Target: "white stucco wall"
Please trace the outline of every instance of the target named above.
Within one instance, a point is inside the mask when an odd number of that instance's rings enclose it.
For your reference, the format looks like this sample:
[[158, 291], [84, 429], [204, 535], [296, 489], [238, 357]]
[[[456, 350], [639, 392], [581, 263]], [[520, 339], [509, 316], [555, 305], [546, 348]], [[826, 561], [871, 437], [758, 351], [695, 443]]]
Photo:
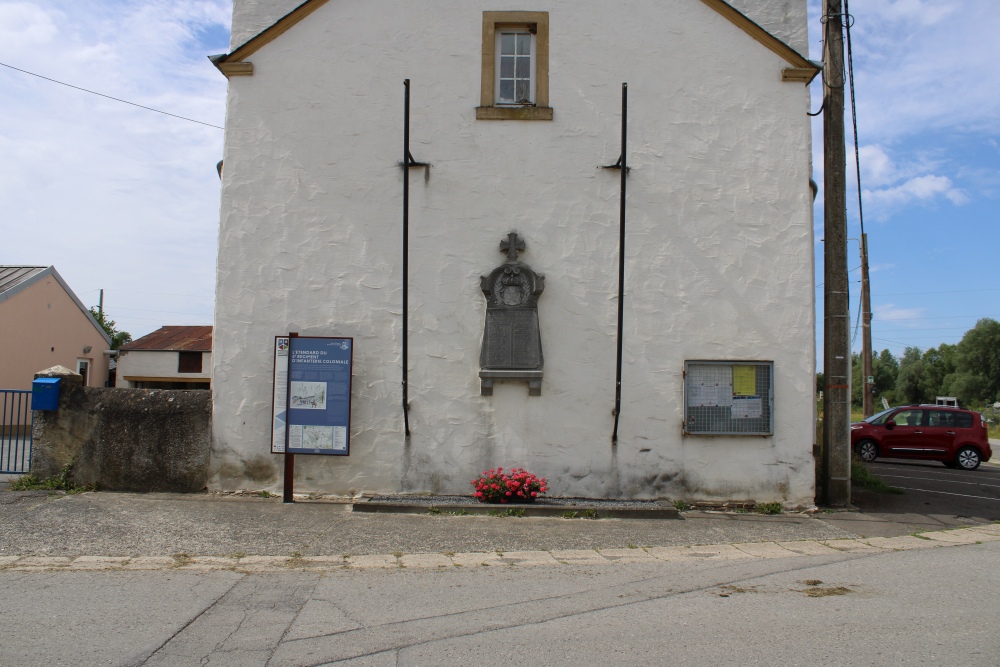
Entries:
[[[549, 478], [552, 495], [773, 501], [808, 506], [814, 495], [813, 429], [814, 307], [808, 97], [806, 86], [780, 81], [787, 63], [700, 1], [661, 0], [621, 3], [536, 1], [527, 10], [550, 12], [550, 98], [554, 121], [478, 121], [482, 11], [527, 9], [520, 2], [443, 0], [399, 5], [392, 13], [378, 3], [333, 1], [253, 55], [254, 75], [230, 79], [220, 231], [215, 331], [213, 486], [228, 488], [277, 484], [278, 458], [269, 453], [273, 335], [288, 332], [355, 337], [351, 457], [298, 457], [296, 490], [341, 493], [398, 491], [468, 493], [473, 476], [487, 467], [520, 465]], [[504, 260], [497, 244], [512, 229], [526, 238], [523, 260], [547, 278], [539, 309], [546, 366], [542, 397], [528, 397], [526, 383], [497, 384], [493, 397], [480, 397], [478, 373], [485, 306], [478, 279]], [[775, 361], [773, 437], [682, 437], [684, 361], [701, 359]], [[416, 159], [434, 164], [428, 173], [410, 171], [410, 441], [404, 439], [401, 407], [401, 155], [404, 78], [412, 79], [411, 150]], [[619, 175], [596, 167], [615, 162], [619, 154], [621, 82], [629, 82], [629, 181], [622, 408], [618, 447], [612, 447], [617, 301]]]
[[[730, 4], [773, 35], [784, 41], [805, 56], [808, 49], [806, 15], [806, 4], [801, 0], [727, 0]], [[231, 36], [231, 51], [243, 44], [303, 3], [303, 0], [234, 0]], [[521, 9], [535, 11], [534, 7], [539, 5], [520, 5]], [[385, 8], [388, 3], [382, 2], [381, 6]], [[689, 2], [698, 2], [701, 0], [689, 0]]]
[[135, 383], [126, 379], [130, 377], [153, 378], [162, 381], [195, 381], [201, 379], [211, 378], [212, 364], [212, 352], [202, 352], [202, 373], [178, 373], [178, 351], [166, 350], [134, 350], [120, 352], [117, 365], [116, 382], [116, 387], [134, 387]]

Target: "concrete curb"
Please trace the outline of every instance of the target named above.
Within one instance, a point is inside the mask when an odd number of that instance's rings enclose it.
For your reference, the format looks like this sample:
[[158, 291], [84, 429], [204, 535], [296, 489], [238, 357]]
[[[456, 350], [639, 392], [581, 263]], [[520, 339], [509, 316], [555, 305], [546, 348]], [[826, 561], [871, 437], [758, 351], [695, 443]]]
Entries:
[[666, 507], [644, 508], [626, 508], [580, 505], [493, 504], [475, 503], [463, 503], [435, 505], [366, 501], [351, 503], [351, 511], [363, 513], [439, 514], [480, 515], [502, 514], [509, 512], [526, 517], [549, 517], [643, 519], [680, 519], [680, 514], [678, 510]]
[[915, 549], [952, 547], [1000, 540], [1000, 523], [887, 538], [872, 538], [748, 543], [663, 547], [645, 547], [602, 549], [496, 552], [388, 554], [321, 556], [245, 556], [238, 554], [227, 556], [191, 556], [183, 553], [169, 556], [111, 557], [89, 556], [70, 557], [0, 556], [0, 571], [25, 572], [133, 571], [168, 570], [196, 572], [222, 570], [244, 573], [259, 573], [297, 571], [324, 572], [390, 569], [406, 569], [448, 571], [459, 568], [606, 565], [625, 563], [697, 562], [825, 556], [845, 553], [870, 555]]

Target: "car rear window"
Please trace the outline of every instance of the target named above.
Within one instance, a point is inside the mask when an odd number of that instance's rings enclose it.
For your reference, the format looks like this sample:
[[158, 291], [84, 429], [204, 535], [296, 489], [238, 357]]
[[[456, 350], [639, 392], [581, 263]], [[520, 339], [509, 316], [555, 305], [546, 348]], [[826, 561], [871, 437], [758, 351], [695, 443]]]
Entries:
[[971, 428], [973, 424], [973, 418], [972, 414], [968, 413], [955, 413], [955, 423], [956, 427], [961, 428]]

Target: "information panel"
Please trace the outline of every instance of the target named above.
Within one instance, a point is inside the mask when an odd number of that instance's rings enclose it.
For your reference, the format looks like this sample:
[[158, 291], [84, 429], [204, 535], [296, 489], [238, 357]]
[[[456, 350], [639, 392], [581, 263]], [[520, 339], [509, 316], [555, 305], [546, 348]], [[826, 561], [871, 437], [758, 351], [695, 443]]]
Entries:
[[[294, 454], [349, 455], [353, 339], [333, 337], [277, 337], [275, 347], [275, 400], [272, 441], [272, 452], [284, 452], [285, 436], [284, 429], [287, 429], [288, 452]], [[279, 391], [279, 369], [284, 360], [287, 364], [285, 394]], [[287, 356], [282, 355], [281, 344], [287, 340]]]

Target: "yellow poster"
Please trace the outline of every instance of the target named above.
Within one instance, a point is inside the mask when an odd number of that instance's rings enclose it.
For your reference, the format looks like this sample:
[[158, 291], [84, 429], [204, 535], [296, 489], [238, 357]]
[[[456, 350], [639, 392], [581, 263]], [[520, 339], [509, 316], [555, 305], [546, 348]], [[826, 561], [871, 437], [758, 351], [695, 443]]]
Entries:
[[756, 395], [756, 366], [742, 365], [733, 365], [733, 391], [735, 396], [752, 396]]

